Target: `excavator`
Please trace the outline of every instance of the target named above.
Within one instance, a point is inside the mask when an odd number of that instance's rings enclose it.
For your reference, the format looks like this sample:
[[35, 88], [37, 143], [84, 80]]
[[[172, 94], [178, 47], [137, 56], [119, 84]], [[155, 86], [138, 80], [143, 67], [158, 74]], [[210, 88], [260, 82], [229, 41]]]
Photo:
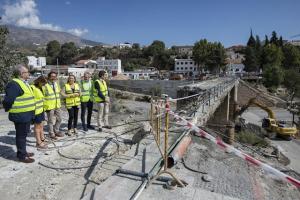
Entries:
[[257, 101], [256, 98], [251, 98], [246, 105], [242, 106], [240, 110], [238, 111], [238, 115], [242, 116], [241, 115], [249, 106], [254, 105], [260, 108], [268, 113], [268, 117], [263, 119], [262, 122], [262, 128], [264, 128], [269, 134], [270, 135], [276, 136], [280, 137], [284, 139], [290, 140], [296, 135], [297, 131], [298, 131], [296, 127], [288, 127], [284, 121], [277, 121], [274, 113], [270, 108], [265, 105], [262, 104]]

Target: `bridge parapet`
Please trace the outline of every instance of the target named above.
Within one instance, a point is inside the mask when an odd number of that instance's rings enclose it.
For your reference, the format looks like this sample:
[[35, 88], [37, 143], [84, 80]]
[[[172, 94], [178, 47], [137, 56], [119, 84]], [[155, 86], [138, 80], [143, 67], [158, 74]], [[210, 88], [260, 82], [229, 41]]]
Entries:
[[224, 77], [195, 84], [191, 84], [179, 87], [177, 94], [178, 98], [175, 100], [177, 104], [177, 110], [185, 110], [189, 116], [194, 118], [198, 125], [204, 125], [214, 113], [219, 106], [224, 102], [225, 106], [222, 106], [226, 109], [221, 113], [226, 115], [222, 117], [228, 121], [230, 116], [230, 105], [234, 105], [237, 103], [229, 103], [237, 101], [237, 87], [239, 83], [239, 79], [235, 77]]

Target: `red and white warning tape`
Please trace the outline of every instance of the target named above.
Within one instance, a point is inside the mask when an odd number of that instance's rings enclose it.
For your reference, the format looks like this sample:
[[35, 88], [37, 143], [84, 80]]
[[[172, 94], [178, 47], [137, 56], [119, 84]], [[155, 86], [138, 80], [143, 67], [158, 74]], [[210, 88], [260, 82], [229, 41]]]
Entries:
[[188, 121], [182, 117], [176, 114], [168, 108], [166, 106], [166, 110], [177, 120], [183, 125], [195, 131], [197, 136], [200, 136], [210, 140], [211, 141], [216, 144], [223, 149], [230, 153], [232, 153], [241, 158], [255, 165], [256, 166], [261, 167], [264, 171], [272, 174], [279, 178], [292, 184], [299, 188], [300, 188], [300, 181], [288, 175], [283, 173], [276, 169], [256, 159], [251, 156], [246, 154], [232, 146], [225, 143], [219, 138], [216, 138], [205, 131], [201, 129], [192, 123]]
[[203, 93], [200, 93], [192, 95], [179, 98], [173, 99], [174, 98], [169, 98], [169, 102], [170, 101], [174, 102], [182, 100], [187, 99], [198, 96], [203, 95]]

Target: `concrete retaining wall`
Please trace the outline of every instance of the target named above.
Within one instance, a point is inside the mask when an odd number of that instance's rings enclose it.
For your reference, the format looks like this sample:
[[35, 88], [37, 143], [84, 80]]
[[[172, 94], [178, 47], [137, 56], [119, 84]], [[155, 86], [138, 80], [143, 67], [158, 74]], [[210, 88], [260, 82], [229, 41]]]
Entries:
[[155, 91], [162, 94], [167, 94], [173, 98], [176, 98], [177, 94], [177, 87], [183, 85], [185, 85], [191, 83], [191, 81], [182, 81], [162, 80], [110, 80], [109, 85], [112, 88], [138, 93], [146, 94], [151, 95]]

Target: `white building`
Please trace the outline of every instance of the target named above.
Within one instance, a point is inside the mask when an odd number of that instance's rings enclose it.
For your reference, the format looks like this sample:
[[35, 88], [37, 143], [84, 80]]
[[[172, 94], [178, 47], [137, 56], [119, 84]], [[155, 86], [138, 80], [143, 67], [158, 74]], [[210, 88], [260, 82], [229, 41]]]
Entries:
[[237, 75], [245, 73], [244, 68], [245, 68], [244, 64], [231, 64], [233, 63], [227, 65], [227, 70], [228, 74], [233, 75]]
[[121, 43], [118, 45], [120, 49], [125, 48], [132, 48], [132, 44], [127, 42], [123, 43]]
[[[175, 63], [174, 72], [178, 74], [182, 74], [186, 76], [192, 76], [197, 75], [199, 74], [198, 67], [192, 59], [175, 59]], [[202, 73], [204, 73], [204, 70], [202, 70]]]
[[106, 61], [105, 57], [100, 57], [96, 60], [97, 64], [97, 69], [102, 70], [106, 70], [109, 75], [113, 77], [117, 75], [122, 73], [121, 62], [121, 60], [119, 59], [107, 59]]
[[193, 52], [193, 46], [187, 45], [183, 46], [173, 46], [173, 47], [177, 53], [181, 55], [185, 55], [192, 56]]
[[300, 46], [300, 40], [292, 40], [287, 43], [294, 45], [295, 46]]
[[123, 74], [127, 76], [131, 79], [136, 80], [149, 80], [155, 78], [157, 78], [158, 75], [156, 71], [150, 71], [146, 70], [148, 71], [132, 71], [124, 72]]
[[27, 56], [28, 61], [28, 65], [31, 71], [32, 70], [41, 70], [41, 68], [46, 66], [46, 57], [40, 57], [36, 58], [35, 56]]
[[83, 76], [85, 72], [90, 72], [90, 74], [93, 74], [94, 70], [95, 69], [80, 68], [68, 67], [67, 70], [67, 74], [73, 74], [77, 79], [78, 82], [82, 76]]
[[83, 68], [96, 69], [97, 67], [97, 62], [93, 60], [80, 60], [78, 61], [77, 61], [75, 66], [73, 67]]

